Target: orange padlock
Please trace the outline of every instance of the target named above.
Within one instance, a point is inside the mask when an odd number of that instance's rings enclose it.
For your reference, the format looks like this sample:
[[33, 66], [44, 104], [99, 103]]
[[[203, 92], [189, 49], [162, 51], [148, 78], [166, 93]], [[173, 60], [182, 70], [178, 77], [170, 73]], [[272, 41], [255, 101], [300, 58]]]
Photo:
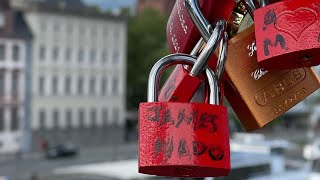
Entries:
[[319, 79], [312, 68], [303, 68], [287, 70], [279, 70], [269, 71], [260, 67], [257, 61], [254, 26], [252, 26], [236, 36], [229, 41], [229, 47], [226, 65], [226, 72], [228, 76], [228, 80], [224, 82], [225, 96], [241, 121], [246, 130], [250, 131], [258, 129], [264, 126], [284, 113], [310, 95], [320, 87]]
[[161, 72], [167, 67], [178, 63], [190, 65], [194, 63], [195, 59], [192, 56], [175, 54], [176, 55], [170, 55], [158, 61], [151, 71], [149, 79], [148, 98], [149, 102], [140, 104], [139, 113], [139, 172], [141, 173], [161, 176], [182, 177], [210, 177], [227, 176], [230, 171], [230, 154], [229, 137], [227, 108], [220, 105], [218, 85], [214, 72], [209, 69], [205, 69], [210, 87], [210, 104], [202, 103], [157, 102], [158, 94], [158, 89], [157, 85], [159, 81]]

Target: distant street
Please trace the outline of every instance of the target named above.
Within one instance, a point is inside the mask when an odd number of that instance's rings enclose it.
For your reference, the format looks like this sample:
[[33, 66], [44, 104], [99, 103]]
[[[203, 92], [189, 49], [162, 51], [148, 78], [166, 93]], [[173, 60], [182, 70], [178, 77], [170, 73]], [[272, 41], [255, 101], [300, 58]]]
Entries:
[[42, 155], [38, 155], [33, 157], [27, 157], [22, 159], [12, 160], [0, 162], [0, 175], [10, 176], [10, 179], [27, 180], [31, 179], [31, 174], [36, 174], [41, 177], [45, 177], [50, 175], [54, 169], [69, 166], [82, 164], [97, 163], [102, 162], [137, 158], [137, 144], [131, 144], [129, 145], [121, 145], [117, 147], [111, 147], [93, 148], [84, 150], [80, 150], [80, 153], [77, 157], [71, 158], [49, 160], [45, 159]]

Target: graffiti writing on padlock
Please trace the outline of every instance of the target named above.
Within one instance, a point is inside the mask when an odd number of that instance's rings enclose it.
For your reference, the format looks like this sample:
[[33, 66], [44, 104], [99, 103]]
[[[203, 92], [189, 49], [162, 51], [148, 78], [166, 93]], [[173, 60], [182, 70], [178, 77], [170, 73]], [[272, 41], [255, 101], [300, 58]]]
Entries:
[[255, 41], [254, 43], [253, 41], [252, 44], [247, 46], [247, 48], [250, 52], [249, 51], [249, 56], [252, 57], [257, 50], [256, 45]]
[[160, 127], [166, 125], [171, 125], [176, 127], [174, 128], [178, 128], [180, 127], [182, 123], [186, 123], [189, 125], [193, 125], [193, 129], [196, 130], [208, 129], [209, 132], [214, 133], [217, 131], [217, 126], [215, 122], [215, 121], [218, 117], [217, 116], [212, 114], [206, 113], [199, 114], [198, 110], [193, 110], [192, 112], [188, 114], [186, 113], [186, 109], [180, 109], [179, 108], [177, 116], [173, 116], [171, 110], [169, 109], [165, 109], [161, 107], [154, 107], [147, 109], [148, 115], [147, 117], [149, 121], [158, 123], [159, 128]]
[[185, 14], [182, 12], [186, 9], [182, 8], [185, 7], [185, 2], [182, 4], [180, 4], [180, 1], [177, 1], [177, 6], [178, 14], [181, 25], [182, 28], [185, 34], [187, 34], [188, 26], [186, 24], [185, 18], [183, 14]]
[[169, 30], [169, 32], [171, 36], [171, 41], [173, 46], [176, 53], [178, 53], [180, 49], [180, 46], [178, 40], [175, 33], [174, 35], [173, 32], [173, 28], [174, 24], [171, 19], [171, 17], [168, 22]]
[[258, 69], [253, 72], [252, 71], [251, 77], [255, 80], [259, 80], [260, 79], [268, 73], [269, 71], [262, 68], [260, 69]]
[[172, 156], [175, 150], [177, 153], [180, 159], [183, 158], [187, 158], [191, 159], [193, 155], [194, 156], [198, 156], [207, 155], [213, 161], [219, 161], [223, 159], [224, 157], [224, 153], [222, 149], [217, 146], [212, 144], [210, 145], [206, 145], [205, 143], [201, 142], [197, 142], [195, 141], [191, 143], [193, 144], [189, 144], [187, 140], [184, 138], [179, 139], [178, 146], [176, 147], [174, 146], [175, 142], [173, 141], [175, 141], [174, 137], [171, 137], [166, 140], [162, 139], [163, 138], [158, 138], [155, 143], [155, 147], [154, 151], [155, 157], [158, 157], [162, 152], [164, 156], [164, 161], [167, 162]]
[[273, 43], [270, 39], [266, 38], [264, 41], [264, 52], [265, 56], [269, 56], [270, 54], [269, 47], [277, 47], [278, 45], [278, 43], [283, 50], [288, 50], [290, 49], [286, 46], [286, 42], [283, 36], [279, 34], [277, 34], [275, 38], [275, 40]]

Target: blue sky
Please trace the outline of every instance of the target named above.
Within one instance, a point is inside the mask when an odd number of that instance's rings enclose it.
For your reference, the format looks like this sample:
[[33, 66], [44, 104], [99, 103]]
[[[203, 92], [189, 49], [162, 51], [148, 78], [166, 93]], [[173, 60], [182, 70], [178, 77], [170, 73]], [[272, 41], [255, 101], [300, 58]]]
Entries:
[[135, 5], [137, 0], [85, 0], [83, 1], [89, 4], [93, 4], [98, 5], [102, 8], [105, 9], [118, 9], [120, 7], [127, 7], [129, 6], [133, 8]]

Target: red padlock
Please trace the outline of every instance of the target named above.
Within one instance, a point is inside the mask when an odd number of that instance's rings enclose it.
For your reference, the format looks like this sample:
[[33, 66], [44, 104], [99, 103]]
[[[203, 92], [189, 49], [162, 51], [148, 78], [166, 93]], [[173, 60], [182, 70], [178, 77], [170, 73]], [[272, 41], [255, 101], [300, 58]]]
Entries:
[[157, 88], [157, 82], [159, 82], [160, 73], [164, 70], [164, 68], [177, 63], [190, 65], [196, 61], [192, 56], [184, 55], [171, 55], [162, 59], [155, 65], [150, 74], [149, 80], [148, 97], [148, 103], [141, 103], [139, 111], [139, 173], [163, 176], [182, 177], [210, 177], [227, 176], [230, 171], [230, 154], [229, 137], [227, 107], [214, 104], [219, 104], [218, 87], [214, 72], [208, 68], [206, 71], [211, 91], [209, 95], [211, 104], [197, 103], [163, 102], [156, 102], [158, 93]]
[[305, 0], [301, 1], [293, 0], [284, 0], [284, 1], [272, 4], [259, 9], [255, 10], [254, 14], [256, 41], [258, 61], [260, 66], [266, 69], [292, 69], [302, 67], [306, 67], [315, 66], [320, 64], [320, 4], [318, 0]]

